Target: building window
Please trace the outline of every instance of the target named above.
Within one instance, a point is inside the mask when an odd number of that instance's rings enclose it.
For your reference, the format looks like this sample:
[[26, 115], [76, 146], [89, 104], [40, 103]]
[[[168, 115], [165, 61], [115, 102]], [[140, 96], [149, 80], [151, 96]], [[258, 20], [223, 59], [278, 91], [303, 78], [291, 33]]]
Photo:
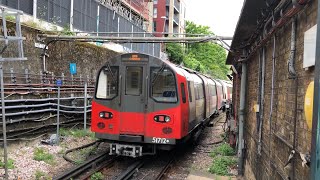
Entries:
[[157, 24], [154, 20], [153, 25], [153, 31], [156, 32], [157, 30]]
[[158, 4], [158, 0], [154, 0], [154, 2], [153, 0], [154, 4]]
[[153, 14], [153, 18], [157, 18], [157, 8], [154, 8]]

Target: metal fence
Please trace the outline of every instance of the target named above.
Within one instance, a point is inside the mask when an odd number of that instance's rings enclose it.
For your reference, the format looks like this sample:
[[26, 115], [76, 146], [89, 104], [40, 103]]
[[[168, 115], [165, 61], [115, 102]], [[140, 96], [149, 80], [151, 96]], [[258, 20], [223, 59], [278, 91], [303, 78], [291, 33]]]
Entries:
[[[21, 10], [30, 15], [36, 12], [36, 17], [51, 23], [64, 27], [68, 27], [71, 23], [74, 28], [81, 31], [100, 32], [132, 32], [134, 33], [141, 32], [146, 34], [114, 34], [114, 36], [150, 37], [154, 35], [146, 32], [140, 24], [136, 24], [119, 14], [110, 7], [102, 4], [95, 0], [74, 0], [73, 7], [72, 6], [71, 0], [0, 0], [0, 4], [2, 4], [12, 8]], [[160, 44], [144, 43], [127, 43], [122, 46], [133, 51], [144, 53], [160, 57]], [[73, 19], [71, 22], [71, 9], [73, 9]]]

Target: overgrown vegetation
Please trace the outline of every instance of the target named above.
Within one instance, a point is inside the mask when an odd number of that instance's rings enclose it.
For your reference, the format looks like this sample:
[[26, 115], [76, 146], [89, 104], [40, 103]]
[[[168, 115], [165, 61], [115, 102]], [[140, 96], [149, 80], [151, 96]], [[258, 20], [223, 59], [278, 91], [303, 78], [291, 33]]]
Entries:
[[89, 137], [93, 139], [95, 138], [95, 134], [88, 129], [89, 130], [79, 129], [70, 129], [60, 128], [60, 135], [63, 136], [70, 136], [78, 138], [83, 137]]
[[54, 158], [54, 156], [46, 151], [44, 148], [37, 148], [34, 150], [34, 154], [33, 159], [37, 161], [43, 161], [47, 163], [48, 164], [53, 165], [55, 163]]
[[48, 180], [53, 179], [49, 177], [49, 175], [44, 172], [40, 171], [41, 170], [36, 170], [35, 175], [35, 180], [44, 180], [42, 179]]
[[[14, 169], [15, 168], [14, 164], [14, 160], [9, 158], [8, 161], [8, 169]], [[2, 161], [0, 161], [0, 168], [4, 168], [5, 167], [5, 163]]]
[[[168, 43], [166, 46], [166, 50], [168, 54], [170, 60], [174, 63], [179, 64], [183, 64], [184, 66], [194, 70], [199, 71], [203, 73], [208, 74], [216, 78], [222, 79], [226, 79], [226, 75], [227, 75], [229, 71], [229, 67], [225, 64], [226, 56], [226, 52], [223, 48], [216, 44], [211, 42], [204, 43], [195, 43], [184, 46], [178, 43]], [[187, 20], [186, 29], [186, 33], [193, 34], [214, 35], [208, 26], [201, 26]]]
[[6, 17], [5, 15], [6, 20], [11, 21], [15, 21], [15, 16], [11, 15], [7, 15]]
[[221, 145], [214, 149], [210, 154], [211, 157], [216, 157], [217, 155], [226, 156], [231, 156], [235, 155], [235, 151], [229, 144], [225, 143]]
[[92, 176], [91, 174], [90, 180], [103, 180], [104, 178], [104, 176], [101, 172], [98, 172], [94, 173]]
[[33, 20], [29, 20], [21, 23], [24, 24], [30, 27], [37, 29], [39, 28], [39, 25], [35, 22]]
[[228, 156], [217, 156], [219, 157], [215, 157], [212, 165], [209, 169], [209, 172], [213, 174], [221, 175], [223, 176], [230, 175], [228, 171], [228, 170], [230, 166], [235, 166], [237, 162], [235, 158]]
[[209, 169], [209, 172], [213, 174], [225, 176], [230, 175], [232, 174], [229, 174], [229, 170], [231, 167], [236, 165], [237, 161], [235, 157], [232, 157], [235, 155], [235, 151], [229, 144], [225, 143], [215, 148], [210, 154], [211, 157], [213, 157], [213, 162]]
[[71, 31], [70, 26], [68, 25], [64, 27], [61, 33], [62, 35], [73, 36], [75, 35], [75, 33]]

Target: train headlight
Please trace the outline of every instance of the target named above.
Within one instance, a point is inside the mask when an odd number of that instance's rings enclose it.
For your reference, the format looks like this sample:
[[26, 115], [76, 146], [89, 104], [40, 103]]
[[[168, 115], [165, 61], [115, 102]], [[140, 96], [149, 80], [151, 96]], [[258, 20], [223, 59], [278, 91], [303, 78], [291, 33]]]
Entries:
[[170, 122], [171, 118], [168, 116], [165, 117], [165, 122]]
[[100, 111], [99, 116], [100, 118], [109, 119], [113, 118], [113, 114], [110, 112], [103, 112], [105, 111], [101, 112]]
[[162, 123], [167, 123], [171, 121], [171, 118], [169, 116], [165, 115], [156, 115], [158, 116], [154, 116], [154, 121]]

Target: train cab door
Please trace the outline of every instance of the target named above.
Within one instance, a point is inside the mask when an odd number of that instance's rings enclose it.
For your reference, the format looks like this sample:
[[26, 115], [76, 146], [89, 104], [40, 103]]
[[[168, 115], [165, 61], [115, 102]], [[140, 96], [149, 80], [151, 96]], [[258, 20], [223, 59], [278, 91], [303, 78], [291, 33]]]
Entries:
[[144, 135], [145, 127], [145, 110], [146, 106], [145, 106], [147, 99], [147, 87], [146, 89], [147, 83], [146, 79], [147, 77], [147, 64], [141, 63], [122, 62], [122, 65], [120, 71], [120, 79], [121, 91], [120, 89], [121, 96], [120, 111], [121, 109], [120, 118], [120, 133], [128, 135]]

